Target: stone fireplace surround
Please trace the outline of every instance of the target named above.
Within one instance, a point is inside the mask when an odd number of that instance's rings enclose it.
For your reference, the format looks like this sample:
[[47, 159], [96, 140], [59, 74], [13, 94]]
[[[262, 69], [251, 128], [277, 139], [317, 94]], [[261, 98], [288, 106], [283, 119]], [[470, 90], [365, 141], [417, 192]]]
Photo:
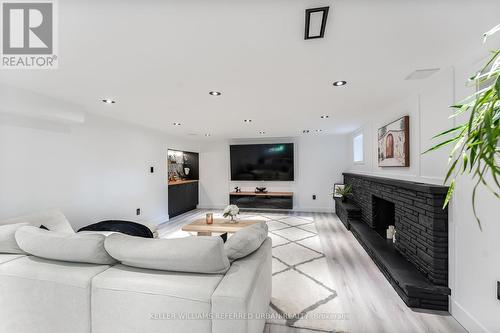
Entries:
[[[344, 173], [344, 183], [352, 185], [354, 194], [347, 204], [336, 199], [336, 211], [343, 222], [350, 229], [404, 300], [409, 306], [432, 309], [447, 310], [450, 291], [448, 287], [448, 213], [442, 207], [448, 188], [444, 186], [434, 185], [352, 173]], [[393, 214], [396, 233], [396, 243], [385, 240], [377, 229], [375, 213], [380, 202], [390, 203], [394, 210]]]

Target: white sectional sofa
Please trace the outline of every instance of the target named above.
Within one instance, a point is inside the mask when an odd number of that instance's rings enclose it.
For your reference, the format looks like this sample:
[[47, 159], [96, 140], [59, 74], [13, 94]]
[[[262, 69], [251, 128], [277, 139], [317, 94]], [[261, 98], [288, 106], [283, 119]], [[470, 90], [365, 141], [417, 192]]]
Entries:
[[[122, 264], [95, 264], [46, 259], [26, 254], [0, 254], [0, 332], [5, 333], [161, 333], [166, 332], [181, 333], [185, 332], [194, 333], [262, 333], [266, 319], [262, 315], [268, 311], [271, 294], [271, 240], [267, 238], [248, 256], [234, 260], [230, 265], [226, 257], [217, 264], [227, 262], [227, 271], [218, 273], [206, 273], [206, 268], [202, 269], [203, 273], [192, 272], [183, 272], [133, 267]], [[173, 245], [167, 240], [144, 240], [144, 249], [167, 247]], [[193, 265], [201, 261], [211, 261], [210, 254], [194, 252]], [[59, 256], [71, 249], [62, 241]], [[219, 238], [211, 240], [211, 246], [223, 246]], [[181, 254], [184, 263], [193, 254]], [[119, 246], [110, 246], [113, 250], [110, 254], [121, 250]], [[33, 227], [23, 227], [28, 233], [35, 232]], [[111, 236], [105, 240], [107, 248]], [[125, 241], [115, 237], [118, 243]], [[50, 249], [44, 249], [44, 257]], [[68, 239], [74, 237], [68, 232]], [[134, 242], [143, 241], [131, 238]], [[153, 257], [159, 257], [157, 252]]]

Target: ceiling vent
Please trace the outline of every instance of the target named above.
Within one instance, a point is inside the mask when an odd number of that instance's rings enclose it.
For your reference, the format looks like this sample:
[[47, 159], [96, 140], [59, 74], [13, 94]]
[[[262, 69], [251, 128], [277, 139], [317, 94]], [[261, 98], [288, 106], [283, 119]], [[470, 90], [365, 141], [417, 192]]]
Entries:
[[405, 79], [406, 80], [417, 80], [426, 79], [431, 76], [435, 73], [439, 71], [439, 68], [433, 68], [429, 69], [424, 69], [416, 70], [408, 75]]
[[323, 38], [324, 36], [326, 25], [329, 9], [329, 7], [321, 7], [319, 8], [306, 9], [305, 14], [305, 29], [304, 40], [311, 39]]

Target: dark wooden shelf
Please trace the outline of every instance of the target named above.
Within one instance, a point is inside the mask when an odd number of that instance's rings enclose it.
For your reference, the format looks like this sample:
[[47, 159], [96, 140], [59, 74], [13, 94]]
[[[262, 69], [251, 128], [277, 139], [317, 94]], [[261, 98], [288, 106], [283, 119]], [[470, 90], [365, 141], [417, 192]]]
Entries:
[[186, 184], [191, 183], [198, 182], [198, 180], [178, 180], [176, 181], [170, 181], [169, 180], [168, 185], [171, 186]]
[[267, 192], [263, 193], [259, 192], [250, 192], [246, 191], [248, 192], [230, 192], [230, 195], [233, 196], [272, 196], [289, 197], [293, 197], [293, 192]]

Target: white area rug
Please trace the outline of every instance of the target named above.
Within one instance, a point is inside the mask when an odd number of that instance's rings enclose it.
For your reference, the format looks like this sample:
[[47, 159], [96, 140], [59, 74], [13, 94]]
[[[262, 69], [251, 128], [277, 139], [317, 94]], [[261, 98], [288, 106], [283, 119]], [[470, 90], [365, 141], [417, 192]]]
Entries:
[[337, 332], [344, 331], [340, 312], [337, 304], [337, 293], [334, 289], [334, 285], [328, 268], [328, 264], [322, 249], [321, 242], [312, 216], [291, 216], [274, 214], [270, 215], [262, 214], [268, 219], [269, 235], [273, 241], [273, 285], [271, 309], [274, 315], [269, 323], [324, 332]]

